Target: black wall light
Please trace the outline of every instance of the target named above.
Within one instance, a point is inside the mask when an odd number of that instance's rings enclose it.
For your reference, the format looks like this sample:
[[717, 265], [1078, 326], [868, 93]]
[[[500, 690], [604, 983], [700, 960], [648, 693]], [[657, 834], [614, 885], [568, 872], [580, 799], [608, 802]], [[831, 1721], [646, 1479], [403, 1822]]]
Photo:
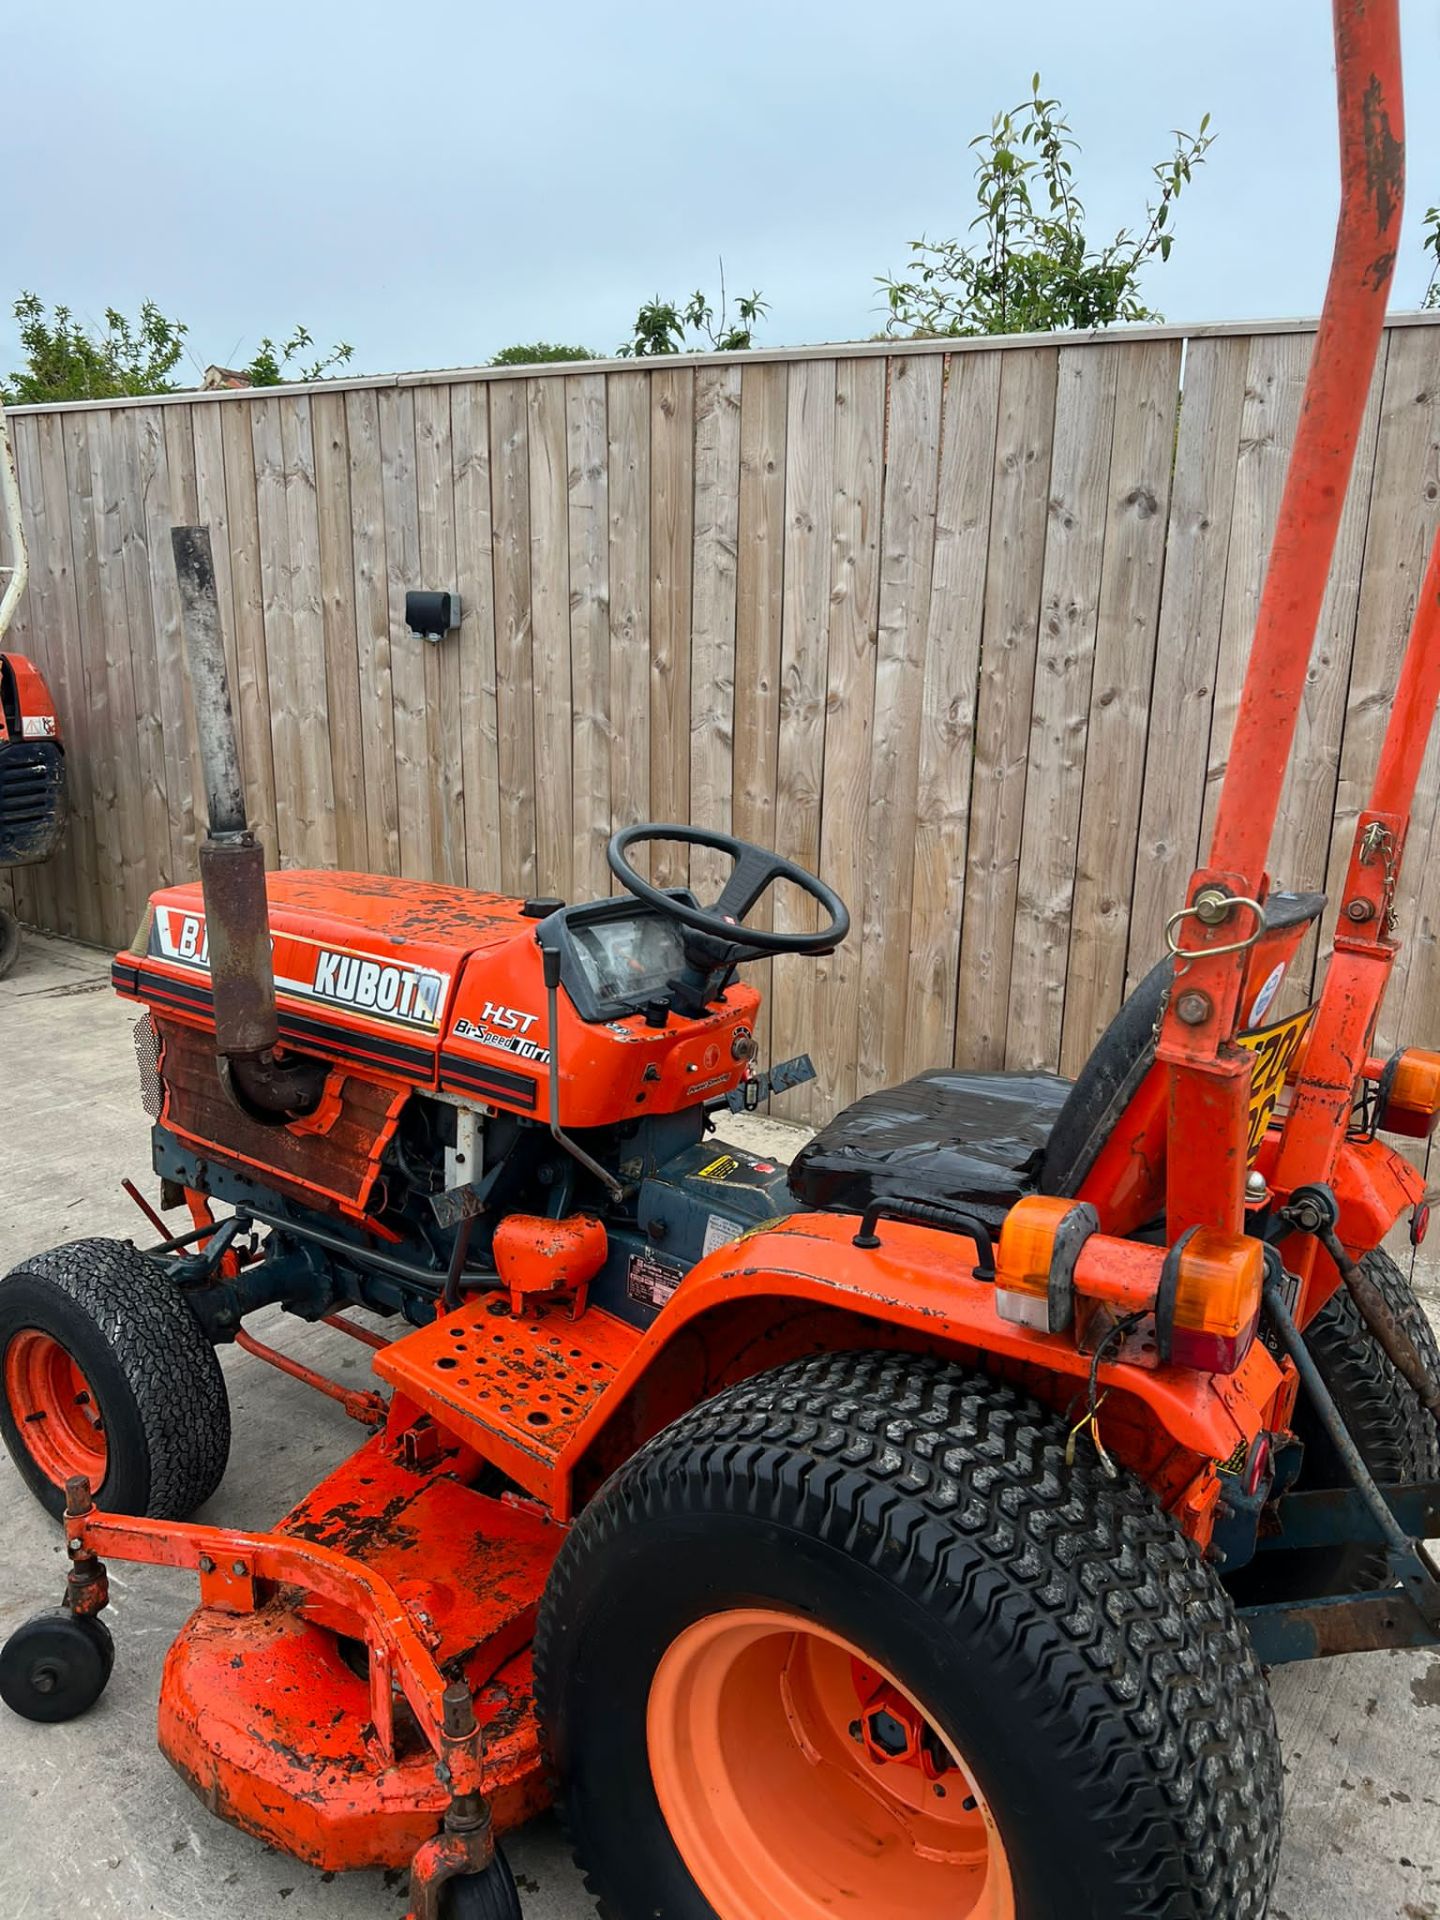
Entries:
[[448, 633], [460, 628], [462, 615], [460, 595], [452, 592], [424, 591], [407, 591], [405, 603], [405, 621], [408, 628], [417, 635], [436, 643]]

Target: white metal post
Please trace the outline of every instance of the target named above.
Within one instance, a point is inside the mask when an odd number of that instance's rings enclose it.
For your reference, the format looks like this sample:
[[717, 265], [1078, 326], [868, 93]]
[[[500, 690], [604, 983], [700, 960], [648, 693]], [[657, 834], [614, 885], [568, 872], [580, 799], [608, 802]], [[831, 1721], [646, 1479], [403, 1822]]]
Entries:
[[21, 507], [17, 476], [3, 406], [0, 406], [0, 493], [7, 539], [13, 562], [9, 568], [0, 567], [0, 573], [8, 572], [9, 578], [0, 601], [0, 644], [3, 640], [28, 581], [28, 556], [21, 517]]

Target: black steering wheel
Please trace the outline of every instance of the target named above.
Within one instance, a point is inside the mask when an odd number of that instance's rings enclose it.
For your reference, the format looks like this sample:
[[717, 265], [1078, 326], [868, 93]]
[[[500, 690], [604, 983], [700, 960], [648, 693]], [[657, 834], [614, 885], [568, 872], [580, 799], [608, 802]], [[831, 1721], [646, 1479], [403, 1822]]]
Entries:
[[[677, 824], [642, 823], [617, 831], [607, 845], [607, 860], [614, 875], [636, 898], [709, 940], [757, 954], [825, 954], [833, 951], [850, 930], [850, 915], [838, 895], [813, 874], [777, 854], [728, 834]], [[659, 841], [676, 842], [728, 855], [734, 862], [734, 869], [714, 905], [703, 909], [649, 882], [632, 867], [626, 855], [633, 846]], [[830, 919], [816, 932], [781, 932], [745, 926], [744, 917], [775, 881], [788, 880], [817, 902]]]

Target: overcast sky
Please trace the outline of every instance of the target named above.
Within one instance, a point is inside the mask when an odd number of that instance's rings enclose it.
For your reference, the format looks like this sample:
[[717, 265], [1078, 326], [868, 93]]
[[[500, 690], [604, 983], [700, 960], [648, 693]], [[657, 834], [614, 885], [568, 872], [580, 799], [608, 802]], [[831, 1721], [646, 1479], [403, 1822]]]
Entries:
[[[1149, 165], [1208, 109], [1218, 139], [1178, 214], [1173, 260], [1147, 278], [1147, 299], [1175, 322], [1313, 314], [1322, 295], [1337, 196], [1329, 0], [1015, 0], [894, 0], [775, 4], [465, 4], [463, 0], [294, 0], [225, 8], [147, 0], [77, 5], [7, 9], [0, 173], [6, 184], [0, 240], [0, 370], [18, 359], [10, 302], [24, 288], [97, 320], [107, 304], [132, 312], [147, 295], [188, 324], [196, 364], [244, 362], [261, 338], [303, 321], [319, 343], [350, 340], [357, 373], [479, 363], [510, 342], [543, 338], [614, 350], [643, 298], [713, 285], [722, 251], [731, 288], [760, 287], [772, 307], [761, 340], [789, 345], [866, 336], [884, 324], [874, 276], [904, 263], [909, 238], [959, 233], [973, 216], [971, 136], [1024, 94], [1034, 68], [1064, 103], [1084, 150], [1076, 173], [1097, 237], [1140, 217]], [[1426, 282], [1419, 220], [1440, 194], [1440, 3], [1405, 0], [1410, 195], [1393, 304], [1416, 306]]]

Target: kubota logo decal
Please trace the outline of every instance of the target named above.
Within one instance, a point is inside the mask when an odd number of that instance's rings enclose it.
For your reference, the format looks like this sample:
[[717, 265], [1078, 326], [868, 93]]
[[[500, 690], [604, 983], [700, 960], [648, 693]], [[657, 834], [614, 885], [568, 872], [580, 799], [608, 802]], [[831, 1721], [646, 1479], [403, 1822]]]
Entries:
[[150, 952], [208, 971], [208, 936], [203, 916], [159, 906], [155, 912], [149, 948]]
[[[286, 997], [325, 1001], [390, 1022], [432, 1031], [437, 1030], [451, 978], [430, 969], [371, 959], [363, 955], [325, 948], [282, 931], [272, 939], [277, 992]], [[164, 906], [155, 907], [148, 947], [149, 954], [208, 974], [210, 965], [205, 915]]]
[[322, 949], [316, 960], [313, 990], [315, 997], [418, 1026], [433, 1028], [437, 1026], [445, 981], [435, 973]]

